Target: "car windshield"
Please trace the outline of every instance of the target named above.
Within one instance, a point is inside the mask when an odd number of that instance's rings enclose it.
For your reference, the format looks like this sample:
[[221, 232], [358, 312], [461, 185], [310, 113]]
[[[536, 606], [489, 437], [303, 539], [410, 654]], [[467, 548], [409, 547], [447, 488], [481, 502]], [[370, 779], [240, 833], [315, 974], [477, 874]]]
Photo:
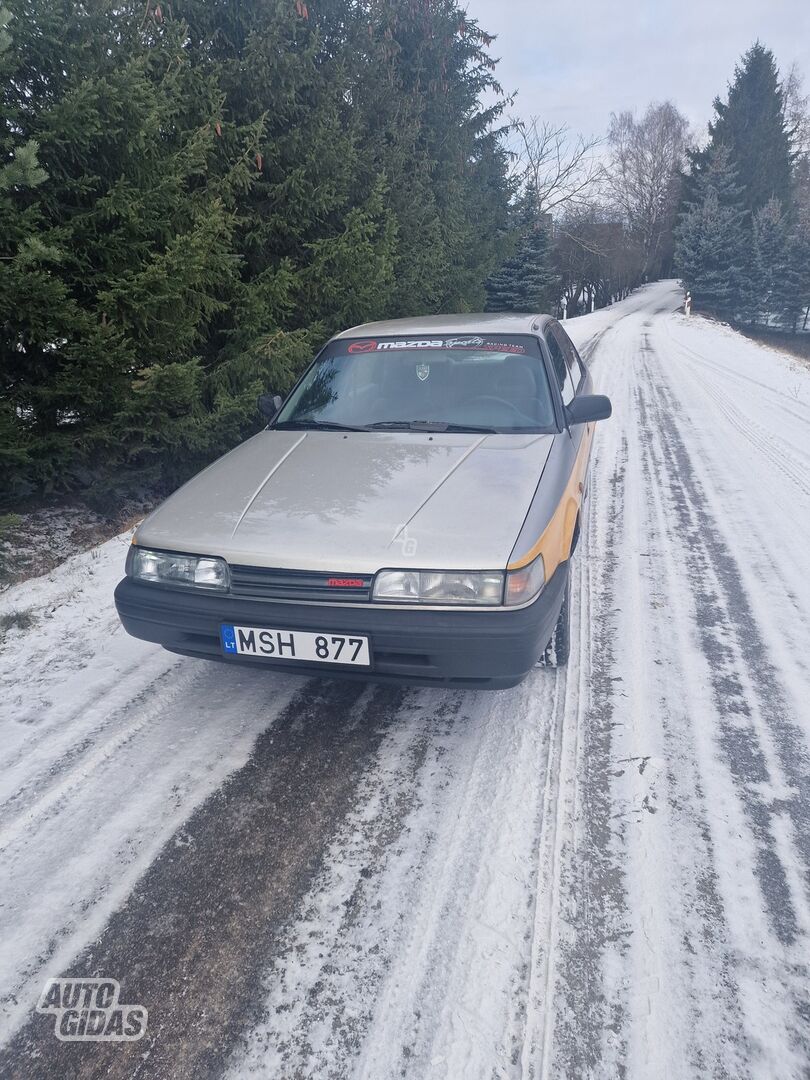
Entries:
[[499, 335], [497, 340], [482, 336], [444, 337], [433, 339], [343, 339], [331, 342], [305, 374], [272, 426], [333, 430], [413, 430], [500, 433], [546, 432], [556, 430], [554, 410], [546, 373], [537, 341], [529, 336]]

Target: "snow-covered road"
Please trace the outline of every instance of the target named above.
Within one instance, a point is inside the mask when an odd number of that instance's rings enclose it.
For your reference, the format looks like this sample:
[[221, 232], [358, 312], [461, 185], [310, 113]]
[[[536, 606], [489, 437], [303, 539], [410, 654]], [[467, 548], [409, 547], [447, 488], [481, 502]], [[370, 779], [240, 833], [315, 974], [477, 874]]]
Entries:
[[[540, 670], [515, 690], [495, 694], [365, 687], [181, 660], [122, 634], [110, 600], [128, 538], [112, 541], [0, 596], [0, 614], [31, 611], [31, 627], [7, 631], [0, 662], [0, 1076], [178, 1077], [551, 1078], [801, 1078], [810, 1072], [810, 370], [723, 327], [675, 312], [680, 298], [674, 283], [658, 283], [610, 309], [566, 324], [615, 409], [596, 437], [587, 528], [574, 563], [573, 655], [566, 671]], [[135, 1044], [61, 1044], [33, 1006], [46, 977], [62, 974], [118, 978], [122, 1000], [148, 1006], [148, 1035]]]

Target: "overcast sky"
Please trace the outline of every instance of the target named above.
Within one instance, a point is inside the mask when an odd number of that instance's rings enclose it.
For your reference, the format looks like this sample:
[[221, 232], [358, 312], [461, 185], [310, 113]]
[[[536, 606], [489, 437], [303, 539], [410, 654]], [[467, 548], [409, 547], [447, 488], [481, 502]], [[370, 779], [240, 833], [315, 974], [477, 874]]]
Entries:
[[810, 90], [810, 0], [627, 0], [622, 4], [598, 0], [546, 3], [541, 0], [468, 0], [467, 9], [485, 31], [498, 35], [492, 51], [501, 61], [496, 74], [506, 90], [519, 90], [514, 112], [566, 123], [583, 134], [603, 135], [611, 112], [626, 109], [642, 110], [652, 100], [672, 99], [694, 124], [704, 128], [711, 115], [711, 105], [716, 94], [724, 95], [737, 58], [758, 38], [773, 51], [783, 73], [796, 61], [804, 73], [806, 92]]

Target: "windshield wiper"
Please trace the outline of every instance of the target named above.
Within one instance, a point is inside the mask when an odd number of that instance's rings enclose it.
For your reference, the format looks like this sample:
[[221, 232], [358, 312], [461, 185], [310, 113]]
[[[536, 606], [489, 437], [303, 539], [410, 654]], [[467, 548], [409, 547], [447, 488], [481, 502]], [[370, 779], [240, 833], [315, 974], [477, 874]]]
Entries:
[[356, 432], [369, 430], [369, 428], [358, 426], [352, 426], [330, 421], [322, 421], [307, 417], [275, 423], [273, 427], [278, 429], [303, 430], [330, 430]]
[[494, 427], [455, 423], [445, 421], [405, 420], [382, 421], [365, 426], [353, 426], [330, 421], [323, 421], [307, 417], [284, 421], [271, 425], [276, 429], [299, 430], [328, 430], [354, 432], [381, 430], [396, 430], [444, 433], [442, 432], [489, 434], [497, 434], [498, 430]]
[[442, 421], [428, 421], [422, 420], [400, 421], [394, 420], [374, 423], [368, 426], [367, 430], [405, 430], [431, 432], [475, 433], [486, 434], [495, 434], [499, 433], [496, 428], [489, 426], [483, 426]]
[[483, 426], [449, 422], [444, 425], [444, 430], [451, 432], [470, 433], [493, 434], [503, 433], [496, 428], [489, 426]]

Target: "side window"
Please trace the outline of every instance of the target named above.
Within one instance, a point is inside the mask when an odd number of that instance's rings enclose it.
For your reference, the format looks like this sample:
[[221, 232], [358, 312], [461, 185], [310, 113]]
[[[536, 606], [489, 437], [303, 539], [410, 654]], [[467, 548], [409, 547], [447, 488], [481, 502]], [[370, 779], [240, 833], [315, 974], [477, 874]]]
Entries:
[[578, 389], [584, 375], [584, 368], [578, 353], [573, 344], [570, 344], [570, 351], [572, 362], [572, 367], [571, 367], [574, 384]]
[[584, 373], [584, 370], [576, 350], [568, 336], [559, 324], [555, 323], [552, 327], [552, 331], [559, 342], [567, 363], [575, 391], [578, 389]]
[[573, 379], [577, 384], [577, 388], [579, 391], [579, 384], [585, 376], [585, 366], [582, 362], [582, 358], [576, 349], [571, 348], [571, 352], [573, 353]]
[[575, 391], [568, 365], [559, 342], [554, 332], [550, 330], [545, 337], [551, 355], [553, 367], [564, 405], [568, 405], [574, 397]]
[[567, 376], [567, 368], [564, 357], [556, 338], [551, 332], [547, 332], [545, 338], [551, 357], [554, 372], [557, 384], [559, 388], [565, 404], [571, 399], [566, 398]]

